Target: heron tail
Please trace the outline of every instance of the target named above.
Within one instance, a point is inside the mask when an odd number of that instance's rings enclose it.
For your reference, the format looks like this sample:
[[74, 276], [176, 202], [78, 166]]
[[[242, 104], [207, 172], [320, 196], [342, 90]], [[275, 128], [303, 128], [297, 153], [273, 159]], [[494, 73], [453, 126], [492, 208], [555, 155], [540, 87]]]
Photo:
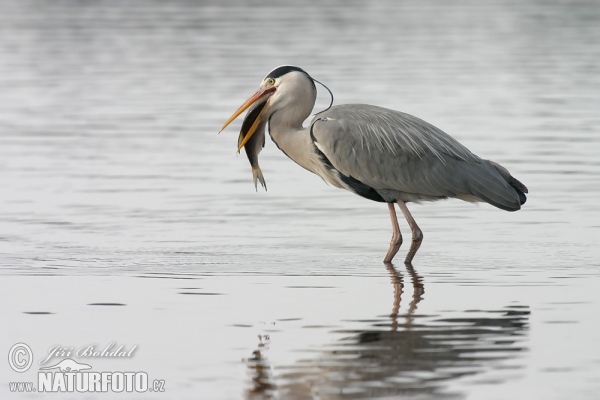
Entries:
[[527, 199], [526, 193], [528, 193], [528, 189], [518, 180], [515, 178], [511, 176], [510, 178], [511, 178], [508, 182], [511, 187], [516, 191], [519, 197], [520, 203], [521, 205], [525, 204], [525, 203]]
[[507, 182], [517, 193], [519, 197], [520, 205], [526, 204], [527, 196], [528, 190], [526, 186], [521, 182], [510, 174], [508, 170], [499, 164], [492, 161], [488, 161], [500, 174]]
[[261, 182], [262, 187], [267, 191], [267, 188], [265, 180], [261, 170], [260, 167], [256, 166], [258, 167], [252, 167], [253, 179], [256, 190], [257, 191], [258, 191], [257, 186], [257, 180]]
[[526, 201], [528, 190], [526, 186], [510, 174], [508, 170], [499, 164], [488, 160], [481, 160], [481, 168], [477, 168], [477, 171], [472, 171], [469, 175], [469, 183], [472, 193], [478, 197], [494, 206], [507, 211], [518, 211]]

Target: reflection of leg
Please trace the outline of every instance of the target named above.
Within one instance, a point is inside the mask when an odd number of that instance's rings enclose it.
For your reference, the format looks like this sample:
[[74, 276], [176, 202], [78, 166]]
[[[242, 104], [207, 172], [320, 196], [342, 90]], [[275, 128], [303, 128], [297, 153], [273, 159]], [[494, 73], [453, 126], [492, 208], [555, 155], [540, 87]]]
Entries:
[[384, 263], [388, 263], [392, 261], [393, 257], [395, 256], [399, 249], [402, 243], [402, 237], [393, 203], [388, 203], [388, 207], [392, 224], [393, 232], [392, 238], [389, 249], [384, 259]]
[[394, 289], [394, 300], [392, 312], [390, 316], [392, 320], [392, 331], [396, 331], [398, 323], [397, 322], [397, 318], [401, 302], [401, 297], [403, 293], [403, 276], [397, 272], [392, 263], [386, 263], [386, 267], [390, 275], [392, 284]]
[[405, 260], [407, 264], [411, 263], [414, 257], [422, 242], [423, 238], [423, 234], [410, 213], [405, 203], [401, 199], [397, 199], [397, 203], [399, 207], [407, 221], [411, 229], [412, 233], [412, 241], [411, 246]]
[[413, 288], [413, 294], [412, 299], [409, 305], [407, 314], [411, 315], [416, 309], [418, 304], [422, 299], [424, 292], [424, 287], [423, 278], [416, 272], [411, 264], [406, 264], [407, 271], [411, 276], [411, 280]]

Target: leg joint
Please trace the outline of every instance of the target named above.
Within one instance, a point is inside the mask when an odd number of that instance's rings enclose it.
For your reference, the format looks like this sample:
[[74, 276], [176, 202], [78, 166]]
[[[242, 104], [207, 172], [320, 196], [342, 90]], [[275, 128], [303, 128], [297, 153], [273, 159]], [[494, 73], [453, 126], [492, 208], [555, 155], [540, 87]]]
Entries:
[[419, 229], [417, 229], [417, 230], [413, 232], [412, 241], [415, 242], [420, 242], [423, 240], [424, 236], [421, 230]]

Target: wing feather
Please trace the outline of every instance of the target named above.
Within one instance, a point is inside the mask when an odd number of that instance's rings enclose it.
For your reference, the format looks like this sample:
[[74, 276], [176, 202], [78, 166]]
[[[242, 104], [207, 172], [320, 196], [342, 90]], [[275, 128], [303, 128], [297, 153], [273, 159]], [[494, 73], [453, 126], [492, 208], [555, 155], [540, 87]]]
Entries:
[[324, 118], [337, 120], [358, 131], [360, 139], [360, 147], [371, 151], [372, 146], [381, 150], [387, 149], [393, 154], [397, 154], [398, 148], [421, 157], [429, 152], [442, 160], [442, 153], [454, 158], [466, 161], [476, 161], [480, 159], [453, 138], [441, 130], [423, 120], [408, 114], [380, 107], [360, 104], [333, 106], [330, 110], [319, 114], [318, 118]]
[[432, 125], [408, 114], [369, 105], [343, 105], [334, 107], [316, 117], [311, 124], [314, 137], [323, 153], [340, 173], [353, 178], [380, 192], [393, 191], [410, 194], [413, 199], [428, 199], [471, 194], [498, 207], [506, 209], [519, 209], [518, 195], [490, 162], [482, 160], [453, 138]]

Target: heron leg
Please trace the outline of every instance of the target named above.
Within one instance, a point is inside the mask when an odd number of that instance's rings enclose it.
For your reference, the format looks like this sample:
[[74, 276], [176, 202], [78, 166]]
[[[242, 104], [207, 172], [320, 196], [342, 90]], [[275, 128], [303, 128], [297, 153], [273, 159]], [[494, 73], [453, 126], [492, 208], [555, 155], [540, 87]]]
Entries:
[[388, 207], [393, 229], [393, 233], [389, 249], [384, 259], [384, 263], [390, 263], [398, 251], [402, 243], [402, 237], [399, 226], [395, 210], [393, 203], [388, 203]]
[[412, 233], [412, 241], [411, 246], [406, 257], [405, 261], [406, 265], [411, 263], [416, 253], [421, 245], [423, 238], [423, 234], [421, 230], [418, 226], [408, 209], [404, 201], [400, 199], [397, 199], [397, 203], [404, 216], [408, 223], [411, 229]]

